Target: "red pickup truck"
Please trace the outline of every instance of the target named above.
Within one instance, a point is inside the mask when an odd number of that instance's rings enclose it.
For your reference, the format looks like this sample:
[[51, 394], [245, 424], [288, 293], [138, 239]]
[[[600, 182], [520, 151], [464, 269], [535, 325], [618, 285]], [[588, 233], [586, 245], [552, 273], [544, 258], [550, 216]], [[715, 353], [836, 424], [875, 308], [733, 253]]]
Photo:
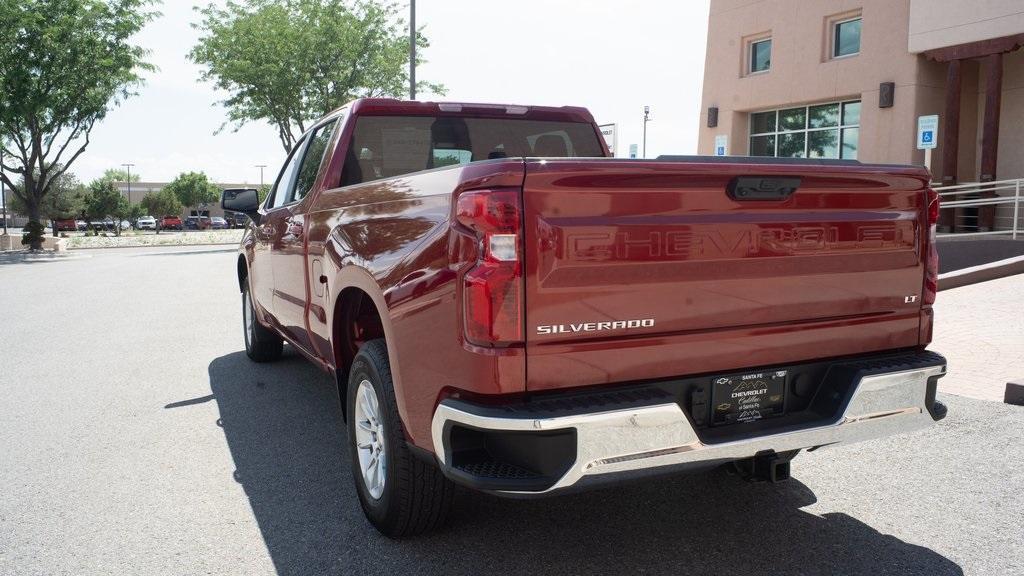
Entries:
[[180, 217], [175, 215], [164, 215], [159, 222], [160, 228], [171, 230], [183, 230], [183, 223]]
[[336, 377], [357, 494], [370, 523], [389, 536], [418, 533], [440, 524], [452, 499], [452, 482], [503, 496], [541, 496], [650, 474], [675, 473], [728, 464], [752, 480], [782, 480], [797, 452], [919, 429], [943, 418], [947, 409], [934, 397], [946, 360], [929, 350], [938, 270], [934, 234], [939, 202], [924, 168], [832, 160], [686, 157], [628, 160], [611, 158], [592, 116], [584, 109], [417, 102], [365, 98], [323, 118], [297, 142], [264, 203], [251, 188], [224, 191], [222, 206], [252, 217], [237, 259], [246, 352], [257, 363], [278, 359], [284, 342]]

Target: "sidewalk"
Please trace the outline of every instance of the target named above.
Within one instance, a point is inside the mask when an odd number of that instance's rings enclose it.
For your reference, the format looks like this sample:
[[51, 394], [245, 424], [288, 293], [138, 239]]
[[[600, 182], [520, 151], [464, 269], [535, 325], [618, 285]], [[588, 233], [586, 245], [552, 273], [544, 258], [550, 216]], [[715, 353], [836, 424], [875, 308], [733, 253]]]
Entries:
[[935, 308], [935, 330], [931, 349], [944, 355], [948, 359], [949, 373], [939, 381], [939, 391], [978, 399], [1002, 401], [1006, 382], [1024, 380], [1024, 283], [1024, 275], [1018, 275], [939, 292]]

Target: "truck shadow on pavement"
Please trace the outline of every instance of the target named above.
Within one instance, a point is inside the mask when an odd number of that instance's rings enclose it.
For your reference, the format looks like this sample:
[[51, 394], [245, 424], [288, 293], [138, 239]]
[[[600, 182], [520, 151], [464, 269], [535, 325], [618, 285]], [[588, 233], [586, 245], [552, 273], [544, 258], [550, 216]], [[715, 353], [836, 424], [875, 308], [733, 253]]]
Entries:
[[[218, 358], [209, 365], [210, 388], [219, 408], [221, 425], [236, 467], [234, 478], [244, 488], [277, 572], [288, 575], [311, 574], [637, 574], [963, 574], [957, 564], [933, 551], [884, 534], [846, 514], [830, 513], [819, 516], [799, 510], [817, 500], [812, 491], [795, 479], [779, 485], [747, 484], [723, 472], [669, 478], [542, 500], [513, 501], [465, 491], [459, 493], [449, 526], [436, 534], [394, 542], [379, 535], [364, 519], [351, 484], [351, 472], [344, 449], [344, 433], [332, 380], [290, 350], [280, 362], [256, 366], [241, 351]], [[189, 406], [187, 399], [175, 405]]]

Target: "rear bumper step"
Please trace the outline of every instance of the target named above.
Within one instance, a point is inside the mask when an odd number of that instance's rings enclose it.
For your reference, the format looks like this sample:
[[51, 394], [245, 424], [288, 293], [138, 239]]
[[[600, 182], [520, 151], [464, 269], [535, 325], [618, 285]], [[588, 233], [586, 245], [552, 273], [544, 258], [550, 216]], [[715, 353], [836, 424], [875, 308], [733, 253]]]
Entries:
[[658, 388], [634, 388], [502, 406], [482, 406], [451, 398], [441, 401], [432, 420], [432, 438], [436, 455], [446, 476], [473, 488], [510, 496], [535, 496], [639, 475], [692, 471], [767, 454], [813, 449], [883, 437], [924, 428], [945, 416], [946, 407], [935, 400], [937, 380], [947, 372], [945, 358], [929, 351], [840, 362], [855, 383], [847, 400], [833, 416], [799, 427], [726, 441], [704, 440], [674, 396]]

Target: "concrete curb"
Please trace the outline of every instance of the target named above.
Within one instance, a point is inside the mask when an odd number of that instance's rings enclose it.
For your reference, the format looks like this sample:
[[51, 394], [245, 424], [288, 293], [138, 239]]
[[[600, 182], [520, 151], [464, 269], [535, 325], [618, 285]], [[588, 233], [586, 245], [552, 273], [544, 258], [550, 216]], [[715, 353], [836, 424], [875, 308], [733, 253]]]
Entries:
[[[179, 255], [219, 254], [222, 253], [233, 253], [238, 251], [237, 246], [233, 245], [229, 247], [204, 250], [186, 250], [164, 251], [153, 251], [128, 254], [133, 257], [146, 256]], [[220, 246], [218, 245], [199, 245], [200, 247], [205, 246]]]
[[940, 291], [969, 285], [1005, 277], [1024, 273], [1024, 255], [962, 269], [939, 275], [938, 287]]
[[21, 251], [8, 251], [4, 252], [0, 252], [0, 263], [21, 263], [44, 262], [55, 262], [93, 258], [87, 254], [71, 254], [67, 252], [63, 252], [38, 254], [33, 254]]
[[217, 246], [232, 246], [236, 247], [240, 244], [240, 240], [233, 242], [200, 243], [190, 244], [161, 244], [139, 245], [113, 246], [68, 247], [67, 251], [72, 252], [78, 251], [99, 250], [122, 249], [148, 248], [153, 249], [163, 248]]

